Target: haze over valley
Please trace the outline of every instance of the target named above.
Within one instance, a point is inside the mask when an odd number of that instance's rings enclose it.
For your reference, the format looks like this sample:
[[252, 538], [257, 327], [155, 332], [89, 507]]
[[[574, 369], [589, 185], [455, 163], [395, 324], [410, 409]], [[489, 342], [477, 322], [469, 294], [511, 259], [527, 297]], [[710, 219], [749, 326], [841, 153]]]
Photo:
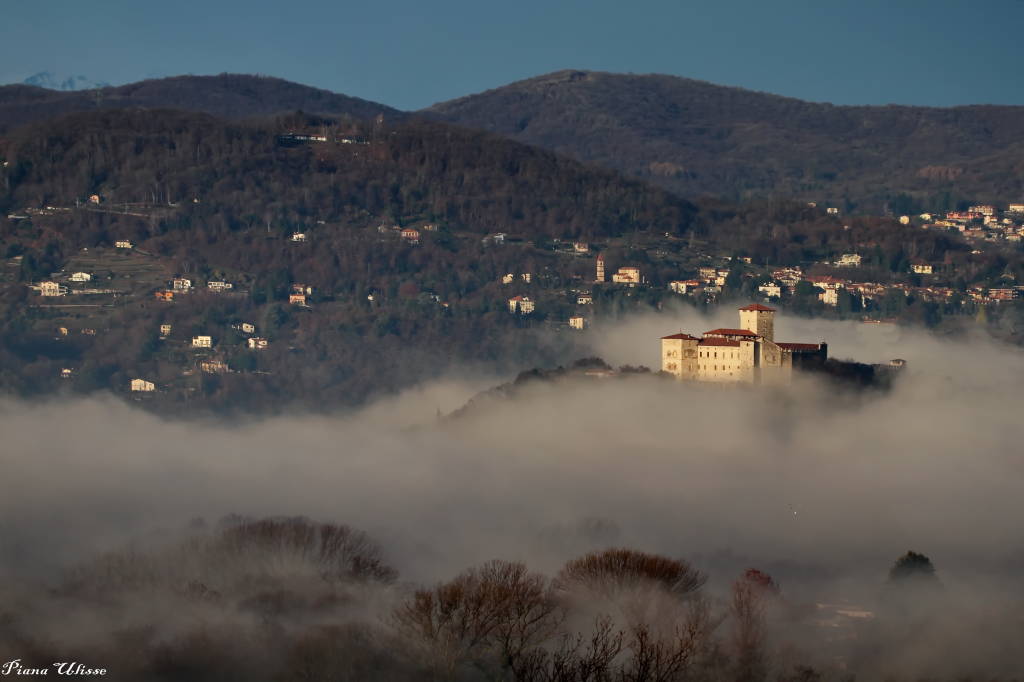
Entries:
[[504, 8], [458, 3], [294, 7], [247, 5], [73, 8], [58, 0], [45, 17], [29, 5], [4, 9], [0, 100], [0, 676], [104, 678], [134, 682], [490, 681], [515, 682], [998, 682], [1024, 678], [1021, 567], [1020, 377], [1024, 372], [1024, 98], [1015, 75], [1020, 43], [1006, 37], [1022, 11], [1010, 2], [984, 16], [954, 5], [787, 7], [741, 1], [735, 8], [521, 3]]

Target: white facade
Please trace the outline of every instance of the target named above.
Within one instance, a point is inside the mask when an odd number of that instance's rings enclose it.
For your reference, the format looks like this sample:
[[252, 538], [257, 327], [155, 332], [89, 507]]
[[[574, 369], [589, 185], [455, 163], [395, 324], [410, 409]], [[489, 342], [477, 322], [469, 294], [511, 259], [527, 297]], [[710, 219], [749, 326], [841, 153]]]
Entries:
[[84, 272], [75, 272], [70, 275], [69, 280], [73, 282], [88, 282], [92, 280], [92, 275], [88, 273]]
[[169, 336], [172, 330], [172, 324], [160, 324], [160, 336], [165, 337]]
[[307, 238], [306, 233], [296, 232], [291, 235], [290, 240], [297, 243], [306, 242]]
[[115, 248], [122, 249], [132, 249], [133, 247], [132, 243], [127, 240], [119, 240], [115, 242]]
[[212, 348], [212, 336], [200, 335], [202, 336], [196, 336], [192, 338], [192, 344], [191, 344], [193, 348]]
[[580, 330], [584, 329], [586, 325], [586, 319], [582, 316], [574, 316], [570, 317], [568, 322], [570, 327], [574, 329]]
[[132, 379], [130, 385], [130, 390], [134, 392], [151, 392], [155, 391], [155, 384], [151, 382], [140, 379]]
[[523, 314], [529, 314], [533, 312], [535, 308], [534, 302], [525, 296], [517, 296], [508, 300], [509, 307], [509, 311], [514, 314], [516, 313]]
[[861, 267], [862, 259], [861, 255], [854, 253], [848, 253], [846, 254], [842, 254], [838, 261], [834, 264], [839, 267]]
[[249, 349], [261, 350], [268, 348], [268, 341], [266, 338], [256, 337], [252, 337], [247, 339], [247, 344]]
[[233, 289], [233, 283], [222, 281], [212, 281], [207, 283], [208, 289], [212, 291], [224, 291]]
[[619, 268], [618, 272], [612, 275], [612, 279], [613, 283], [627, 284], [633, 286], [635, 286], [641, 283], [641, 279], [640, 268], [628, 266]]
[[192, 287], [192, 281], [187, 278], [176, 278], [172, 280], [172, 289], [176, 291], [189, 291]]
[[508, 273], [502, 276], [502, 284], [508, 284], [512, 283], [515, 279], [515, 275], [511, 273]]
[[776, 283], [768, 283], [759, 286], [758, 290], [766, 296], [770, 298], [781, 298], [782, 289], [780, 285]]
[[41, 295], [45, 297], [54, 297], [67, 295], [68, 288], [56, 282], [51, 282], [47, 281], [39, 283], [39, 290]]
[[914, 273], [921, 274], [933, 274], [934, 268], [932, 265], [928, 264], [916, 263], [918, 264], [912, 264], [911, 268]]
[[240, 330], [244, 333], [255, 333], [255, 325], [250, 323], [244, 322], [239, 325]]

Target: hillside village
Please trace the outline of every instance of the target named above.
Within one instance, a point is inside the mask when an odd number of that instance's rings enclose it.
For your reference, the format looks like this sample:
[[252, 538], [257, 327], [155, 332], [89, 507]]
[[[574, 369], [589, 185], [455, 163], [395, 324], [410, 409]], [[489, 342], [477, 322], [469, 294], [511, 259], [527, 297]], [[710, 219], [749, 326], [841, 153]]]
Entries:
[[[382, 248], [415, 249], [440, 236], [479, 243], [480, 248], [521, 254], [543, 253], [548, 263], [538, 271], [504, 272], [495, 283], [494, 293], [506, 292], [506, 311], [529, 326], [578, 333], [598, 320], [646, 303], [660, 308], [675, 298], [702, 306], [713, 305], [751, 294], [765, 304], [817, 306], [823, 313], [842, 310], [869, 322], [893, 321], [894, 301], [913, 299], [938, 304], [951, 313], [1015, 301], [1024, 289], [1011, 275], [1003, 275], [996, 286], [966, 285], [955, 264], [908, 260], [908, 270], [883, 283], [869, 279], [871, 251], [842, 253], [834, 261], [774, 266], [755, 263], [750, 256], [695, 254], [668, 237], [648, 245], [646, 255], [665, 260], [672, 247], [690, 256], [681, 262], [680, 278], [665, 280], [663, 268], [624, 263], [622, 243], [617, 240], [534, 243], [503, 232], [479, 237], [451, 232], [436, 223], [422, 222], [404, 226], [379, 224], [370, 231]], [[200, 374], [261, 373], [252, 357], [283, 343], [294, 352], [296, 340], [290, 334], [278, 339], [265, 322], [267, 310], [206, 327], [171, 323], [173, 307], [185, 302], [202, 307], [218, 301], [250, 301], [255, 277], [242, 272], [214, 271], [201, 275], [171, 271], [165, 261], [125, 239], [115, 239], [111, 247], [84, 248], [49, 278], [23, 284], [33, 294], [25, 303], [49, 319], [55, 340], [114, 332], [99, 321], [104, 309], [132, 305], [145, 308], [153, 321], [155, 342], [174, 351], [181, 379], [148, 375], [132, 376], [123, 390], [138, 394], [181, 389], [181, 381]], [[1012, 203], [1004, 212], [987, 205], [939, 217], [926, 214], [894, 221], [923, 230], [942, 230], [971, 242], [971, 255], [978, 256], [992, 249], [1019, 248], [1024, 206]], [[319, 307], [335, 305], [333, 297], [304, 282], [290, 282], [278, 304], [315, 316]], [[284, 235], [282, 248], [315, 248], [319, 226]], [[428, 289], [416, 289], [417, 301], [450, 315], [453, 303]], [[365, 305], [386, 307], [395, 294], [371, 288], [364, 291]], [[73, 364], [59, 367], [60, 378], [73, 381], [78, 370]], [[744, 339], [724, 337], [699, 342], [742, 345]], [[679, 375], [681, 364], [665, 361], [662, 370]], [[826, 208], [824, 215], [839, 221], [838, 211]], [[13, 256], [7, 267], [17, 266], [21, 256]], [[101, 204], [95, 196], [86, 205]], [[743, 366], [754, 366], [753, 356]], [[52, 207], [50, 214], [66, 212]]]
[[[149, 193], [109, 187], [64, 201], [14, 207], [0, 221], [0, 287], [9, 321], [8, 376], [30, 376], [48, 389], [113, 390], [147, 400], [160, 396], [181, 404], [214, 400], [219, 406], [276, 405], [292, 400], [357, 401], [439, 371], [458, 357], [488, 363], [508, 373], [589, 353], [590, 329], [635, 311], [690, 305], [702, 309], [749, 300], [794, 314], [886, 323], [909, 322], [947, 328], [1006, 319], [1024, 291], [1024, 204], [964, 205], [963, 210], [898, 216], [849, 216], [828, 203], [772, 202], [737, 207], [710, 201], [700, 205], [604, 176], [584, 180], [608, 185], [599, 202], [577, 198], [553, 208], [560, 195], [487, 214], [494, 203], [467, 204], [444, 213], [414, 199], [438, 183], [410, 189], [408, 201], [378, 200], [405, 210], [371, 211], [340, 191], [385, 173], [408, 172], [405, 183], [426, 181], [418, 144], [450, 152], [451, 132], [424, 128], [351, 123], [304, 128], [289, 116], [268, 136], [264, 127], [247, 132], [272, 168], [299, 168], [288, 187], [299, 206], [282, 202], [260, 214], [188, 184], [174, 196], [165, 186]], [[995, 328], [1006, 339], [1024, 343], [1024, 329], [1010, 317]], [[540, 153], [499, 143], [511, 164]], [[482, 187], [495, 185], [490, 166], [475, 166]], [[27, 186], [49, 198], [49, 180], [42, 174]], [[591, 171], [570, 166], [564, 172], [575, 183]], [[333, 214], [311, 200], [318, 195], [334, 202]], [[133, 125], [163, 127], [163, 122], [133, 118]], [[537, 334], [551, 332], [556, 342], [537, 344]], [[466, 180], [461, 177], [439, 176], [455, 188]], [[342, 171], [353, 174], [350, 184], [336, 180]], [[437, 201], [458, 190], [440, 188]]]

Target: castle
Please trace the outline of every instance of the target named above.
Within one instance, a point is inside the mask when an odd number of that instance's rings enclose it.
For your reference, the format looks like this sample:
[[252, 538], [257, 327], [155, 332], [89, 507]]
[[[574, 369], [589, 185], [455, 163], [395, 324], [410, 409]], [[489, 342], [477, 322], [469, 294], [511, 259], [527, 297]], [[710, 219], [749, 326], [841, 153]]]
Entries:
[[774, 309], [763, 305], [754, 304], [739, 309], [741, 329], [715, 329], [704, 333], [701, 338], [682, 333], [662, 337], [662, 370], [682, 380], [753, 383], [784, 383], [790, 380], [793, 368], [821, 364], [827, 357], [827, 343], [787, 343], [774, 341]]

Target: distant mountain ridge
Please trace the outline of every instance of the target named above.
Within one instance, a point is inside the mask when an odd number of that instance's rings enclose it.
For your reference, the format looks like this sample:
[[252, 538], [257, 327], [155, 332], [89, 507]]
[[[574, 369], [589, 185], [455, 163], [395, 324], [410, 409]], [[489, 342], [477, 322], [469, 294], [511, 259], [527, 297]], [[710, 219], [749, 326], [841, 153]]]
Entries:
[[75, 91], [92, 89], [104, 87], [110, 87], [110, 83], [92, 80], [82, 75], [70, 76], [58, 75], [48, 71], [41, 71], [23, 80], [22, 84], [60, 91]]
[[969, 106], [946, 108], [899, 106], [833, 106], [666, 75], [636, 75], [567, 70], [533, 78], [439, 104], [417, 112], [403, 112], [385, 105], [271, 77], [245, 75], [181, 76], [82, 91], [58, 91], [25, 84], [0, 86], [0, 136], [22, 125], [74, 112], [113, 109], [177, 109], [236, 119], [296, 112], [367, 119], [383, 115], [390, 120], [421, 116], [494, 133], [649, 182], [689, 198], [710, 194], [731, 201], [774, 197], [793, 198], [836, 207], [842, 212], [906, 214], [957, 209], [970, 203], [1004, 203], [1024, 201], [1024, 106]]
[[687, 196], [711, 194], [737, 199], [765, 196], [786, 196], [830, 202], [842, 209], [891, 210], [903, 212], [964, 199], [1018, 201], [1024, 194], [1024, 106], [970, 106], [947, 108], [900, 106], [833, 106], [666, 75], [630, 75], [585, 71], [560, 71], [431, 106], [422, 113], [450, 122], [491, 131], [647, 180]]
[[107, 87], [85, 91], [56, 91], [23, 84], [0, 86], [0, 131], [74, 112], [129, 108], [174, 109], [206, 113], [229, 118], [242, 118], [293, 112], [299, 110], [311, 113], [367, 119], [383, 114], [391, 118], [403, 117], [402, 112], [381, 104], [271, 77], [246, 75], [221, 74], [217, 76], [181, 76], [143, 81], [116, 87]]

